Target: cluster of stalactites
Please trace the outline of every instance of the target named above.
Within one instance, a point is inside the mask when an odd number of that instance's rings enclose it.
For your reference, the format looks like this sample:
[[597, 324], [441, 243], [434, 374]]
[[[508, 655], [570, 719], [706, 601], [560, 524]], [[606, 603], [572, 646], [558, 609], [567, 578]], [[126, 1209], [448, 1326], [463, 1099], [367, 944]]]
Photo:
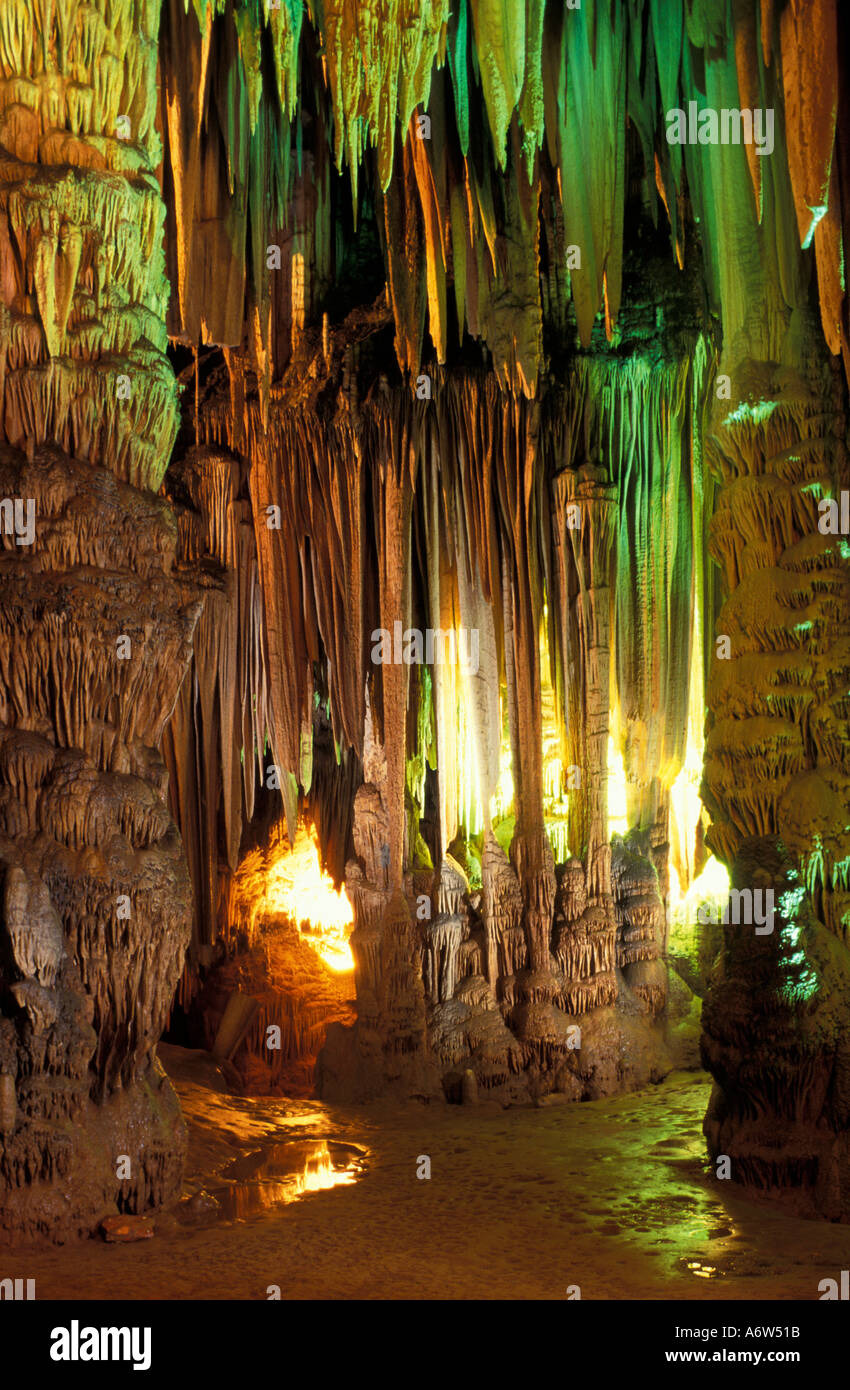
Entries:
[[[702, 543], [706, 502], [701, 447], [701, 424], [712, 357], [702, 336], [691, 343], [682, 360], [661, 363], [639, 354], [627, 360], [594, 356], [577, 361], [565, 392], [551, 403], [541, 435], [544, 455], [552, 460], [551, 499], [552, 551], [546, 575], [549, 662], [562, 765], [581, 769], [569, 795], [568, 841], [573, 854], [607, 847], [608, 739], [623, 762], [629, 827], [661, 834], [669, 794], [686, 757], [689, 708], [698, 697], [697, 737], [701, 736], [703, 672], [702, 614], [712, 600]], [[687, 880], [687, 855], [677, 843], [676, 871]]]
[[[598, 313], [611, 338], [620, 306], [629, 128], [641, 150], [644, 195], [654, 217], [664, 203], [677, 263], [685, 257], [684, 189], [703, 228], [709, 290], [731, 333], [748, 331], [733, 257], [723, 244], [722, 219], [729, 197], [747, 208], [779, 296], [798, 274], [798, 247], [814, 244], [825, 341], [849, 363], [843, 273], [848, 235], [842, 220], [840, 171], [848, 159], [838, 134], [839, 49], [835, 0], [777, 7], [753, 1], [736, 6], [731, 20], [724, 5], [661, 6], [656, 0], [588, 0], [580, 7], [526, 0], [510, 6], [485, 0], [410, 5], [397, 0], [371, 5], [315, 0], [309, 24], [290, 0], [195, 0], [193, 17], [172, 0], [163, 13], [162, 66], [166, 166], [174, 191], [169, 257], [177, 292], [170, 328], [191, 342], [250, 343], [266, 389], [340, 268], [339, 191], [332, 188], [331, 166], [347, 166], [358, 216], [360, 184], [368, 186], [381, 234], [400, 365], [416, 373], [422, 357], [426, 323], [440, 362], [466, 332], [487, 345], [500, 379], [533, 396], [543, 360], [543, 320], [563, 329], [573, 320], [586, 347]], [[766, 146], [669, 142], [667, 114], [702, 107], [772, 112], [770, 157]]]
[[169, 773], [170, 804], [183, 838], [195, 893], [195, 930], [192, 949], [214, 941], [220, 896], [219, 843], [224, 845], [222, 870], [236, 871], [244, 825], [253, 817], [258, 789], [267, 781], [275, 784], [266, 752], [268, 723], [267, 664], [256, 544], [249, 500], [242, 495], [243, 471], [238, 460], [222, 451], [193, 449], [169, 470], [168, 485], [177, 498], [178, 559], [196, 574], [204, 590], [204, 606], [194, 635], [192, 662], [178, 694], [164, 738], [163, 751]]
[[[221, 398], [201, 411], [200, 434], [215, 449], [240, 449], [251, 461], [249, 480], [259, 587], [240, 591], [237, 631], [252, 631], [262, 602], [266, 725], [288, 819], [294, 826], [300, 795], [309, 791], [318, 670], [337, 748], [351, 748], [362, 761], [367, 712], [386, 751], [387, 806], [394, 854], [391, 876], [427, 861], [416, 836], [425, 808], [425, 766], [436, 771], [439, 851], [446, 852], [460, 830], [471, 833], [468, 811], [473, 796], [486, 828], [500, 773], [504, 729], [510, 742], [518, 826], [533, 837], [543, 833], [542, 680], [539, 637], [548, 603], [548, 651], [564, 765], [578, 765], [581, 781], [571, 796], [571, 850], [586, 855], [593, 839], [596, 890], [606, 892], [608, 738], [613, 735], [626, 760], [631, 825], [651, 831], [684, 759], [689, 687], [702, 668], [702, 646], [691, 641], [704, 515], [699, 420], [708, 374], [707, 344], [699, 338], [683, 362], [652, 366], [647, 360], [578, 363], [563, 401], [547, 411], [500, 390], [494, 377], [437, 371], [435, 399], [419, 402], [403, 388], [355, 401], [343, 390], [334, 418], [275, 392], [267, 428], [256, 396], [237, 413]], [[455, 660], [446, 662], [444, 640], [435, 638], [436, 662], [421, 665], [401, 659], [401, 632], [451, 633]], [[599, 710], [591, 739], [578, 738], [590, 694]]]

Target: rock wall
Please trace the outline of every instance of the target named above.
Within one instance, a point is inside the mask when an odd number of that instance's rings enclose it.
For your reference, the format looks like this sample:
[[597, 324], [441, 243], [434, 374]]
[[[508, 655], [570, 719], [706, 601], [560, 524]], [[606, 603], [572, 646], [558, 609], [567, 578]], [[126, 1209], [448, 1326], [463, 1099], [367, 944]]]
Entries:
[[3, 1079], [0, 1226], [6, 1233], [67, 1238], [115, 1209], [134, 1213], [168, 1200], [180, 1190], [184, 1137], [179, 1107], [154, 1053], [182, 967], [190, 926], [190, 887], [179, 835], [166, 807], [166, 771], [158, 751], [190, 654], [200, 596], [176, 569], [176, 526], [168, 506], [156, 497], [177, 428], [177, 392], [165, 351], [164, 206], [154, 172], [161, 148], [155, 127], [158, 7], [139, 2], [107, 6], [8, 6], [0, 17], [0, 139], [4, 148], [0, 174], [0, 496], [19, 502], [32, 525], [4, 529], [0, 559], [0, 846], [0, 1071]]
[[[724, 107], [742, 87], [763, 110], [785, 108], [787, 126], [763, 175], [741, 146], [707, 162], [703, 197], [713, 202], [721, 182], [725, 191], [724, 234], [714, 245], [708, 274], [716, 279], [725, 312], [719, 381], [728, 382], [728, 401], [715, 400], [708, 457], [719, 488], [708, 546], [720, 569], [721, 595], [707, 691], [709, 713], [702, 792], [713, 819], [707, 842], [729, 867], [733, 890], [720, 956], [703, 1008], [703, 1060], [717, 1081], [704, 1127], [712, 1156], [727, 1155], [734, 1179], [759, 1192], [782, 1193], [803, 1212], [841, 1220], [850, 1217], [848, 1057], [844, 1029], [850, 982], [843, 812], [847, 802], [847, 641], [850, 618], [850, 551], [828, 516], [828, 501], [848, 487], [845, 384], [826, 350], [838, 348], [837, 305], [826, 276], [820, 287], [821, 326], [817, 323], [802, 246], [820, 236], [819, 266], [838, 230], [836, 198], [829, 218], [813, 221], [814, 189], [823, 189], [824, 208], [834, 165], [839, 92], [837, 15], [833, 5], [815, 5], [804, 23], [800, 7], [790, 6], [762, 34], [742, 33], [734, 62], [721, 52], [706, 61], [705, 88], [709, 100]], [[782, 59], [767, 66], [764, 56], [780, 47]]]

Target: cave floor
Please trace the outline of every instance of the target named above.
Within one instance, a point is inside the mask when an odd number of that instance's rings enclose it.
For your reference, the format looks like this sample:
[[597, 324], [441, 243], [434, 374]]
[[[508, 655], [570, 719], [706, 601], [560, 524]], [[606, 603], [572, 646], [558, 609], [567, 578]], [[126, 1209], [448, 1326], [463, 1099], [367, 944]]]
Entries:
[[[161, 1048], [191, 1128], [185, 1192], [221, 1191], [222, 1172], [273, 1140], [319, 1137], [367, 1149], [365, 1170], [355, 1178], [235, 1221], [205, 1208], [204, 1197], [157, 1216], [154, 1239], [127, 1245], [105, 1245], [99, 1238], [57, 1249], [17, 1250], [4, 1258], [4, 1273], [35, 1278], [38, 1299], [266, 1299], [271, 1284], [287, 1299], [564, 1299], [569, 1285], [580, 1285], [582, 1299], [818, 1299], [818, 1280], [834, 1276], [850, 1262], [850, 1227], [805, 1221], [741, 1198], [732, 1185], [712, 1178], [700, 1129], [711, 1083], [703, 1073], [675, 1073], [662, 1084], [627, 1096], [591, 1103], [515, 1108], [424, 1105], [341, 1107], [306, 1101], [238, 1098], [210, 1088], [212, 1068], [203, 1055]], [[417, 1163], [424, 1154], [431, 1159], [431, 1179], [417, 1179]]]

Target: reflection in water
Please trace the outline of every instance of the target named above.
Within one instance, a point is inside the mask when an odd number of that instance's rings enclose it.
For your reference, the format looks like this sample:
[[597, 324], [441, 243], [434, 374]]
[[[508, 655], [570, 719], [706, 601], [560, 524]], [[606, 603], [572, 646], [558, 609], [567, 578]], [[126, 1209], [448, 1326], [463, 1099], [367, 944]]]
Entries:
[[687, 1268], [694, 1276], [702, 1278], [714, 1278], [719, 1277], [720, 1271], [714, 1266], [692, 1260], [685, 1263]]
[[359, 1146], [332, 1141], [310, 1139], [281, 1142], [231, 1163], [221, 1176], [231, 1180], [215, 1190], [220, 1216], [229, 1220], [244, 1220], [267, 1209], [296, 1200], [306, 1194], [355, 1183], [365, 1167], [367, 1151]]

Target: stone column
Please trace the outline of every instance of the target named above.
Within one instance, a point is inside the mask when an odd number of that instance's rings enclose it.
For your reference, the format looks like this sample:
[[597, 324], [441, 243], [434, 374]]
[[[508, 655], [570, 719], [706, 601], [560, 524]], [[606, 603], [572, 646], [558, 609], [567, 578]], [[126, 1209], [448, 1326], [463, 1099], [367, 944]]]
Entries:
[[178, 1195], [185, 1139], [178, 1104], [154, 1055], [180, 972], [190, 927], [190, 890], [182, 845], [166, 808], [166, 771], [157, 750], [188, 661], [199, 603], [175, 573], [175, 525], [168, 506], [155, 496], [167, 465], [177, 425], [177, 389], [166, 355], [163, 205], [155, 174], [161, 147], [155, 127], [158, 6], [145, 0], [41, 7], [11, 0], [0, 16], [0, 142], [9, 153], [0, 170], [0, 481], [4, 524], [19, 503], [20, 527], [3, 526], [0, 588], [0, 1071], [15, 1081], [15, 1107], [5, 1106], [0, 1169], [0, 1225], [13, 1232], [65, 1238], [113, 1211], [138, 1212]]

